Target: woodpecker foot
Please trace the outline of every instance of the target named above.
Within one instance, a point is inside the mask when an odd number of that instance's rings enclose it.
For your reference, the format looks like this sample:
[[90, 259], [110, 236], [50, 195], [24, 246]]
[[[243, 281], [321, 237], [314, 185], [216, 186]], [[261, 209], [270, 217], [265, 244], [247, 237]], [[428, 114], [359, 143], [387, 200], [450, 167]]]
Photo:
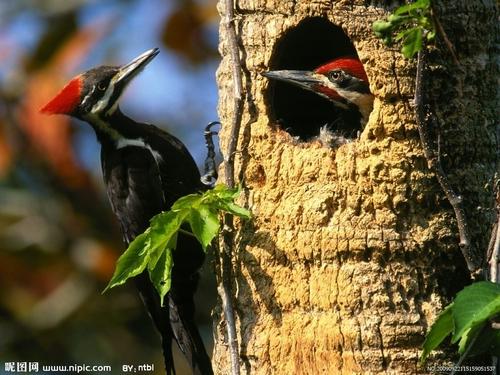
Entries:
[[207, 147], [207, 156], [204, 163], [204, 173], [201, 177], [201, 182], [209, 187], [213, 187], [213, 186], [217, 180], [218, 176], [216, 158], [215, 147], [213, 139], [213, 135], [218, 135], [218, 132], [212, 130], [212, 127], [216, 125], [221, 125], [219, 121], [213, 121], [208, 124], [205, 128], [204, 134], [206, 147]]

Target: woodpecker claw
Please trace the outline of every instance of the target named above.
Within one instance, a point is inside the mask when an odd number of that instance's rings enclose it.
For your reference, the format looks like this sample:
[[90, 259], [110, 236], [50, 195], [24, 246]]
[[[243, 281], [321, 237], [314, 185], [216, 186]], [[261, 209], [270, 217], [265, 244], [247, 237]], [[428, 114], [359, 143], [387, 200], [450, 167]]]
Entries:
[[218, 131], [212, 131], [211, 128], [216, 125], [221, 125], [220, 121], [213, 121], [208, 124], [205, 128], [204, 134], [206, 147], [207, 147], [207, 156], [204, 163], [204, 173], [201, 177], [201, 182], [205, 185], [212, 187], [217, 180], [218, 176], [216, 160], [215, 147], [213, 139], [213, 135], [218, 135]]

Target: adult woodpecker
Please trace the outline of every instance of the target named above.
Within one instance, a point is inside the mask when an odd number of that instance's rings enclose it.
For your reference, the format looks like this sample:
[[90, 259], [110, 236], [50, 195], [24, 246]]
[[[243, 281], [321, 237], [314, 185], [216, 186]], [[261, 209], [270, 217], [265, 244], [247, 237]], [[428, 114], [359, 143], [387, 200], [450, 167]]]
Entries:
[[[122, 113], [118, 105], [119, 98], [132, 79], [160, 52], [156, 47], [142, 54], [123, 67], [101, 66], [87, 71], [75, 77], [49, 102], [40, 111], [44, 113], [69, 115], [84, 121], [92, 126], [101, 145], [101, 163], [108, 197], [112, 208], [120, 224], [124, 241], [127, 245], [148, 227], [150, 219], [155, 215], [169, 208], [181, 196], [207, 189], [200, 181], [200, 174], [192, 157], [183, 143], [173, 136], [152, 125], [136, 122]], [[135, 283], [155, 325], [161, 336], [167, 374], [175, 373], [172, 355], [172, 339], [174, 339], [190, 364], [194, 374], [213, 374], [211, 364], [194, 321], [194, 306], [193, 297], [198, 281], [198, 270], [204, 260], [204, 254], [198, 242], [193, 237], [179, 234], [176, 250], [173, 255], [172, 285], [163, 307], [146, 271], [134, 278]]]
[[340, 57], [328, 62], [312, 71], [294, 70], [284, 70], [272, 71], [261, 73], [266, 77], [272, 79], [289, 83], [313, 92], [322, 97], [330, 101], [341, 110], [342, 120], [351, 125], [353, 129], [363, 128], [367, 122], [370, 113], [373, 107], [373, 96], [370, 91], [368, 79], [362, 63], [356, 57]]

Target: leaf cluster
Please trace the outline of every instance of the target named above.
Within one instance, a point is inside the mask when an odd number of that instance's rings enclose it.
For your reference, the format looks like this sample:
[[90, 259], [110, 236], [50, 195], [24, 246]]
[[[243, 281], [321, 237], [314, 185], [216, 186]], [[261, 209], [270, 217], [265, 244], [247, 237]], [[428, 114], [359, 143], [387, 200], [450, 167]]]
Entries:
[[386, 45], [392, 45], [395, 41], [402, 43], [401, 52], [407, 58], [411, 58], [419, 51], [423, 48], [423, 42], [424, 36], [429, 42], [435, 38], [435, 32], [431, 14], [431, 0], [418, 0], [412, 3], [404, 5], [398, 8], [385, 20], [378, 20], [373, 23], [373, 30], [376, 36], [382, 39]]
[[451, 344], [458, 343], [458, 354], [472, 356], [487, 353], [500, 357], [500, 331], [491, 327], [490, 320], [500, 313], [500, 284], [484, 281], [472, 284], [458, 293], [454, 301], [444, 309], [432, 326], [427, 335], [423, 345], [423, 351], [419, 362], [423, 364], [432, 350], [436, 349], [447, 336], [451, 335]]
[[218, 185], [203, 193], [191, 194], [180, 198], [174, 203], [169, 211], [160, 213], [151, 219], [149, 228], [133, 240], [127, 249], [118, 260], [114, 274], [104, 292], [112, 288], [124, 284], [128, 279], [138, 275], [147, 269], [151, 279], [162, 300], [170, 289], [171, 283], [171, 273], [173, 266], [173, 251], [175, 251], [179, 234], [194, 236], [201, 243], [204, 252], [219, 232], [221, 226], [220, 213], [228, 213], [247, 220], [252, 216], [248, 210], [234, 203], [240, 192], [239, 188], [229, 188], [224, 185]]

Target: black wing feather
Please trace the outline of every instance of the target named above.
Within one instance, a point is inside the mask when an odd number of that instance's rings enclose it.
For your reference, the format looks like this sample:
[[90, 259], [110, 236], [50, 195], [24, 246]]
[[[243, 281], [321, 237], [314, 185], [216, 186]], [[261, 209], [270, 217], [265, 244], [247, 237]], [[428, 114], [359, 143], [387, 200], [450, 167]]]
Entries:
[[[174, 137], [152, 126], [143, 125], [148, 135], [144, 141], [150, 148], [129, 146], [118, 149], [103, 146], [101, 160], [109, 200], [122, 228], [124, 242], [128, 244], [148, 227], [150, 219], [155, 215], [169, 208], [181, 196], [205, 189], [201, 183], [199, 172], [193, 159], [183, 144]], [[198, 270], [204, 259], [204, 254], [198, 242], [193, 237], [180, 234], [178, 240], [178, 244], [173, 256], [174, 266], [172, 277], [172, 286], [163, 307], [146, 271], [134, 279], [136, 285], [161, 336], [167, 374], [175, 373], [171, 349], [171, 340], [174, 338], [190, 364], [194, 374], [209, 375], [213, 373], [210, 361], [194, 321], [194, 305], [193, 298], [198, 282]]]

